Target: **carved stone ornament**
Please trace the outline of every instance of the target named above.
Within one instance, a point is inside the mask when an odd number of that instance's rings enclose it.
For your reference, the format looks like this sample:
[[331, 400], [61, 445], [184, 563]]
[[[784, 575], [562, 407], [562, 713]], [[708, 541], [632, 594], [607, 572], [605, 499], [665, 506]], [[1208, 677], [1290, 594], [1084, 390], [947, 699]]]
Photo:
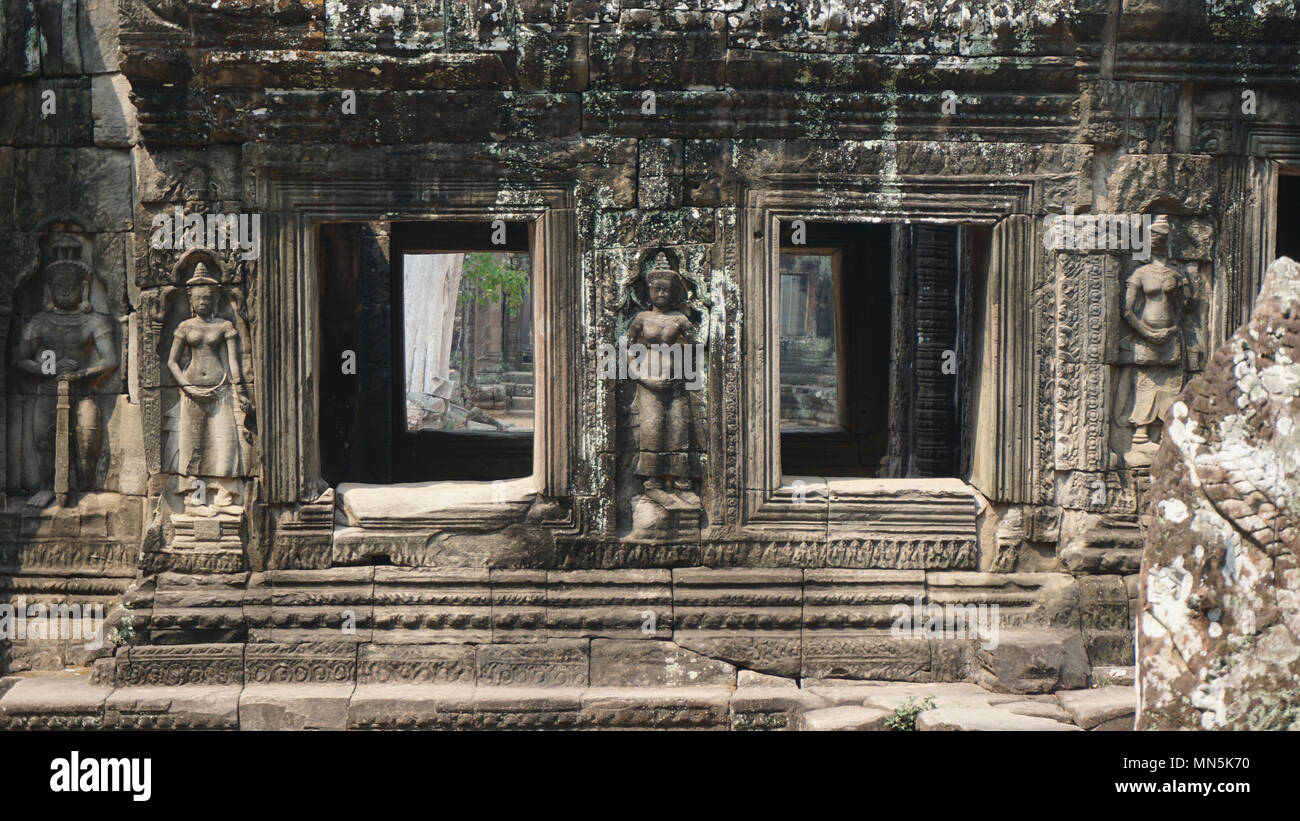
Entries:
[[213, 486], [216, 494], [210, 499], [198, 491], [186, 497], [186, 512], [196, 515], [239, 514], [243, 509], [236, 502], [240, 490], [237, 478], [244, 474], [242, 439], [248, 435], [237, 422], [236, 408], [247, 414], [251, 409], [242, 374], [239, 332], [234, 323], [216, 313], [221, 284], [211, 276], [207, 263], [199, 261], [186, 285], [192, 317], [181, 322], [174, 331], [167, 366], [179, 389], [178, 470], [191, 487], [205, 483]]
[[113, 323], [110, 317], [91, 308], [92, 269], [83, 259], [86, 242], [75, 236], [58, 232], [48, 246], [49, 257], [40, 274], [44, 290], [44, 307], [22, 325], [15, 361], [17, 370], [31, 378], [35, 394], [31, 401], [31, 443], [36, 451], [34, 484], [40, 490], [28, 500], [31, 507], [42, 508], [56, 500], [61, 507], [68, 504], [70, 490], [86, 491], [94, 488], [104, 439], [104, 417], [94, 394], [107, 376], [118, 369], [119, 359]]
[[642, 492], [632, 499], [632, 538], [671, 538], [684, 527], [698, 527], [700, 499], [695, 486], [700, 475], [687, 370], [693, 372], [701, 365], [695, 323], [689, 315], [690, 290], [667, 251], [647, 253], [648, 262], [634, 291], [644, 295], [644, 305], [633, 315], [626, 334], [628, 377], [636, 382], [631, 411], [635, 418], [635, 459], [632, 473], [642, 484]]
[[1158, 256], [1135, 270], [1129, 277], [1123, 298], [1122, 315], [1130, 330], [1119, 342], [1119, 371], [1115, 394], [1113, 422], [1117, 427], [1117, 453], [1128, 467], [1145, 467], [1150, 465], [1159, 446], [1163, 417], [1181, 389], [1185, 370], [1182, 331], [1186, 287], [1183, 275], [1163, 259], [1169, 233], [1169, 223], [1159, 216], [1150, 226], [1152, 252]]

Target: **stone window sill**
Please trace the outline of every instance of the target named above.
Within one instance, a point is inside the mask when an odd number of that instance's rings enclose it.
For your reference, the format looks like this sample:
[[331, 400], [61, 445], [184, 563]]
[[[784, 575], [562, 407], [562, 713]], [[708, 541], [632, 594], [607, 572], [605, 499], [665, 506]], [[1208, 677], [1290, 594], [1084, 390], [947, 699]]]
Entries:
[[768, 531], [791, 530], [806, 538], [833, 540], [854, 539], [947, 539], [972, 542], [976, 536], [977, 492], [963, 480], [952, 478], [915, 478], [897, 479], [782, 476], [780, 485], [769, 492], [753, 491], [755, 505], [748, 519], [747, 530], [763, 535]]
[[534, 476], [516, 479], [492, 481], [435, 481], [384, 485], [380, 484], [344, 483], [337, 488], [341, 509], [349, 526], [377, 530], [419, 530], [464, 529], [484, 530], [497, 529], [523, 521], [537, 495]]

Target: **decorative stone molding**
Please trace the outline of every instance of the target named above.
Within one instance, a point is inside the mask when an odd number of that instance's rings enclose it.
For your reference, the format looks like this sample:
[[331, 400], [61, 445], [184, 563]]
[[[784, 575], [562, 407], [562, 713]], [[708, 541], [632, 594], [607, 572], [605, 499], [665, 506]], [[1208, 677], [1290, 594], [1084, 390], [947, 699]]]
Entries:
[[357, 680], [357, 646], [352, 644], [298, 643], [285, 645], [252, 643], [246, 646], [244, 657], [244, 679], [249, 684], [303, 684], [352, 683]]
[[171, 646], [137, 646], [118, 650], [117, 681], [120, 686], [236, 685], [244, 684], [244, 645], [215, 644], [211, 645], [194, 644]]
[[[666, 641], [716, 660], [775, 675], [930, 681], [962, 681], [970, 672], [972, 636], [955, 640], [895, 633], [899, 606], [912, 610], [917, 602], [947, 608], [996, 607], [997, 624], [1005, 630], [1047, 629], [1072, 632], [1097, 664], [1119, 664], [1115, 616], [1124, 584], [1111, 576], [1084, 589], [1067, 574], [906, 570], [703, 568], [555, 572], [417, 569], [380, 567], [215, 576], [162, 575], [159, 589], [133, 605], [139, 645], [118, 650], [119, 678], [131, 684], [313, 681], [347, 683], [476, 683], [480, 686], [587, 686], [587, 642], [603, 642], [630, 659], [652, 651], [633, 649], [632, 644], [662, 645]], [[253, 643], [151, 645], [146, 642], [196, 641], [205, 638]]]

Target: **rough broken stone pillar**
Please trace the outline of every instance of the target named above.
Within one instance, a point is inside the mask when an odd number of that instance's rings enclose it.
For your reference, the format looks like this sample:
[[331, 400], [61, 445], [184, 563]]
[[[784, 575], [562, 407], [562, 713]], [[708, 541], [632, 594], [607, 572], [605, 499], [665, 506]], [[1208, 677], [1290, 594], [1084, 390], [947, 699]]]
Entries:
[[1165, 437], [1152, 471], [1151, 518], [1141, 570], [1140, 607], [1137, 628], [1140, 704], [1137, 729], [1300, 729], [1300, 566], [1297, 562], [1300, 514], [1300, 357], [1300, 264], [1282, 256], [1269, 269], [1250, 320], [1218, 350], [1202, 375], [1191, 382], [1169, 411]]

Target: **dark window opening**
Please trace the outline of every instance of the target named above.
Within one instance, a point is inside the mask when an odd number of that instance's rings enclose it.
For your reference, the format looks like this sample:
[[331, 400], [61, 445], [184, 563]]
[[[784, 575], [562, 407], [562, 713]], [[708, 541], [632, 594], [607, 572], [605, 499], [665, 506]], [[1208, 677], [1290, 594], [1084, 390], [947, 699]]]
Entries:
[[389, 483], [437, 480], [488, 480], [518, 478], [532, 474], [534, 415], [532, 284], [529, 224], [517, 221], [494, 227], [492, 221], [451, 221], [325, 224], [320, 227], [321, 373], [319, 418], [322, 473], [327, 482]]
[[890, 318], [889, 281], [890, 226], [869, 224], [806, 224], [805, 244], [793, 245], [787, 227], [783, 231], [780, 259], [780, 404], [782, 471], [788, 474], [874, 476], [887, 451], [888, 426]]
[[1300, 262], [1300, 174], [1283, 174], [1278, 177], [1274, 231], [1276, 256], [1287, 256]]
[[969, 472], [970, 436], [967, 418], [973, 357], [974, 271], [980, 270], [989, 232], [980, 228], [923, 224], [804, 223], [804, 243], [795, 246], [790, 225], [782, 225], [779, 277], [781, 471], [787, 475], [882, 477], [962, 477]]

